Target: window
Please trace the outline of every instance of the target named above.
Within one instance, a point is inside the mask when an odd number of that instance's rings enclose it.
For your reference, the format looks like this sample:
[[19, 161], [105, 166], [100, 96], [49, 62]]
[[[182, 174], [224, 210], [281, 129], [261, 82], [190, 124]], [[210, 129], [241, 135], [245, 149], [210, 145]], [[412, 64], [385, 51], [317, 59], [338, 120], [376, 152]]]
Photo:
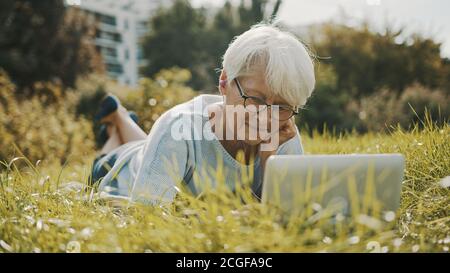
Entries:
[[107, 71], [113, 73], [117, 73], [119, 74], [123, 72], [123, 69], [121, 65], [119, 64], [107, 64]]
[[143, 51], [141, 47], [138, 47], [137, 52], [137, 59], [139, 60], [144, 59], [144, 56]]
[[117, 57], [117, 50], [114, 48], [104, 48], [103, 51], [104, 49], [103, 53], [104, 51], [105, 56], [113, 57]]
[[96, 37], [99, 38], [113, 41], [120, 42], [121, 42], [121, 35], [117, 33], [108, 32], [104, 31], [99, 31], [96, 33]]
[[116, 26], [117, 22], [116, 23], [116, 18], [112, 16], [104, 15], [100, 15], [100, 18], [99, 18], [102, 23], [114, 26]]

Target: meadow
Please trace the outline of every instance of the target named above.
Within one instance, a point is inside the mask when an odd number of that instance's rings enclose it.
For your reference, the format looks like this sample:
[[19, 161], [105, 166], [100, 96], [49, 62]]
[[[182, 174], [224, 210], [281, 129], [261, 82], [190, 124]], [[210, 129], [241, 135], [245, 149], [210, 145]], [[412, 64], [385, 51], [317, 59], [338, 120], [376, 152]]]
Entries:
[[209, 190], [199, 198], [182, 194], [172, 205], [151, 207], [137, 204], [120, 204], [100, 198], [85, 184], [94, 154], [88, 155], [80, 162], [57, 163], [50, 161], [31, 162], [20, 156], [2, 163], [0, 177], [0, 252], [448, 252], [450, 245], [450, 140], [450, 127], [448, 123], [438, 126], [426, 119], [423, 124], [408, 131], [393, 127], [388, 133], [378, 133], [334, 135], [330, 133], [302, 135], [306, 154], [385, 153], [402, 153], [406, 158], [406, 167], [401, 196], [401, 206], [396, 216], [386, 215], [378, 219], [370, 216], [330, 223], [314, 217], [314, 210], [309, 214], [283, 221], [279, 212], [264, 204], [258, 203], [245, 188], [234, 195], [221, 187]]
[[[99, 29], [96, 20], [110, 25], [108, 6], [104, 8], [107, 15], [96, 19], [75, 7], [67, 9], [62, 0], [30, 1], [2, 0], [0, 11], [0, 111], [0, 253], [5, 252], [449, 252], [450, 244], [450, 60], [441, 50], [443, 43], [434, 34], [391, 23], [387, 19], [381, 31], [369, 19], [361, 20], [343, 14], [320, 24], [313, 24], [295, 34], [310, 50], [315, 62], [316, 87], [297, 121], [306, 154], [399, 153], [405, 155], [406, 165], [399, 210], [395, 213], [377, 214], [362, 209], [350, 218], [328, 216], [321, 207], [309, 202], [302, 214], [288, 217], [275, 207], [257, 202], [245, 184], [233, 193], [223, 186], [223, 174], [217, 169], [218, 187], [208, 189], [197, 198], [182, 191], [172, 205], [151, 207], [102, 197], [87, 182], [96, 149], [100, 147], [99, 126], [92, 120], [105, 93], [116, 94], [125, 107], [136, 112], [140, 127], [147, 132], [165, 111], [200, 94], [217, 94], [218, 72], [216, 67], [222, 67], [222, 57], [231, 40], [256, 23], [275, 20], [283, 1], [242, 1], [238, 6], [225, 0], [224, 6], [213, 10], [195, 8], [186, 0], [175, 0], [173, 6], [158, 10], [149, 19], [139, 54], [139, 84], [124, 86], [117, 82], [116, 73], [128, 83], [129, 75], [122, 75], [122, 45], [128, 45], [130, 35], [115, 34]], [[93, 40], [109, 38], [119, 48], [102, 48]], [[133, 50], [123, 48], [126, 61], [133, 59]], [[281, 23], [280, 27], [296, 32], [296, 27]], [[328, 124], [334, 132], [325, 129]]]

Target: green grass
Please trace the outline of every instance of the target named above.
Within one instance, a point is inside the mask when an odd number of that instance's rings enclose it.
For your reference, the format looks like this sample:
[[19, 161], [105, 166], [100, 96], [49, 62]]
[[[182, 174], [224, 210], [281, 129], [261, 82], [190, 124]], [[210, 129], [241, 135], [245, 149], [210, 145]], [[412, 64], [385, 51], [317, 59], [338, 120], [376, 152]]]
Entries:
[[302, 137], [307, 154], [364, 153], [403, 153], [406, 157], [406, 169], [401, 198], [401, 206], [396, 219], [374, 219], [367, 217], [363, 220], [339, 221], [334, 224], [324, 221], [311, 221], [311, 214], [281, 222], [281, 215], [274, 209], [256, 202], [249, 197], [248, 191], [243, 190], [237, 198], [222, 188], [211, 190], [198, 199], [183, 195], [170, 207], [148, 207], [140, 205], [115, 206], [106, 201], [96, 198], [89, 199], [85, 191], [75, 188], [71, 190], [67, 186], [72, 181], [86, 181], [92, 157], [86, 157], [86, 164], [70, 163], [66, 166], [42, 162], [37, 167], [30, 163], [24, 167], [25, 158], [2, 164], [0, 176], [0, 252], [226, 252], [448, 252], [450, 245], [450, 189], [440, 186], [441, 179], [450, 175], [450, 126], [437, 127], [428, 122], [424, 129], [415, 129], [409, 132], [396, 129], [388, 135], [371, 133], [362, 136], [354, 134], [338, 137], [327, 134]]

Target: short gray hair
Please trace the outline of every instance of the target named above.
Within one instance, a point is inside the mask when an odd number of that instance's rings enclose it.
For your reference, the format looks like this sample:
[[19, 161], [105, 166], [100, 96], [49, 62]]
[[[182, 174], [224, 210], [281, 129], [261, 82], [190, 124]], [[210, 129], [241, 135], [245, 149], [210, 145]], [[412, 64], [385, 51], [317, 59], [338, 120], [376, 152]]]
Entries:
[[265, 71], [266, 81], [268, 85], [275, 94], [286, 100], [292, 105], [301, 107], [305, 105], [307, 100], [311, 95], [314, 89], [315, 83], [314, 65], [310, 53], [303, 43], [298, 40], [293, 34], [281, 30], [274, 26], [261, 23], [251, 27], [251, 29], [236, 37], [232, 41], [224, 55], [222, 65], [227, 74], [229, 82], [240, 76], [251, 73], [255, 66], [261, 65], [265, 65]]

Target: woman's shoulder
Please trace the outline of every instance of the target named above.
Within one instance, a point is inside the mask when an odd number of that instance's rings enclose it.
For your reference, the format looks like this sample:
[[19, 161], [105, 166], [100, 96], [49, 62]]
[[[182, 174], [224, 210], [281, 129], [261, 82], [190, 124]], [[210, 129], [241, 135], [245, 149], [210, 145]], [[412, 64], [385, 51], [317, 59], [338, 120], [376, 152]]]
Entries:
[[196, 135], [201, 134], [203, 131], [205, 125], [209, 118], [207, 107], [212, 104], [219, 103], [222, 101], [222, 97], [217, 95], [199, 95], [186, 102], [173, 107], [164, 113], [158, 118], [150, 131], [149, 136], [147, 140], [158, 138], [165, 141], [175, 140], [176, 141], [197, 139]]
[[179, 116], [208, 116], [207, 107], [212, 104], [219, 103], [223, 101], [222, 97], [218, 95], [203, 94], [197, 96], [186, 102], [180, 104], [168, 110], [165, 114], [173, 118], [177, 118]]

